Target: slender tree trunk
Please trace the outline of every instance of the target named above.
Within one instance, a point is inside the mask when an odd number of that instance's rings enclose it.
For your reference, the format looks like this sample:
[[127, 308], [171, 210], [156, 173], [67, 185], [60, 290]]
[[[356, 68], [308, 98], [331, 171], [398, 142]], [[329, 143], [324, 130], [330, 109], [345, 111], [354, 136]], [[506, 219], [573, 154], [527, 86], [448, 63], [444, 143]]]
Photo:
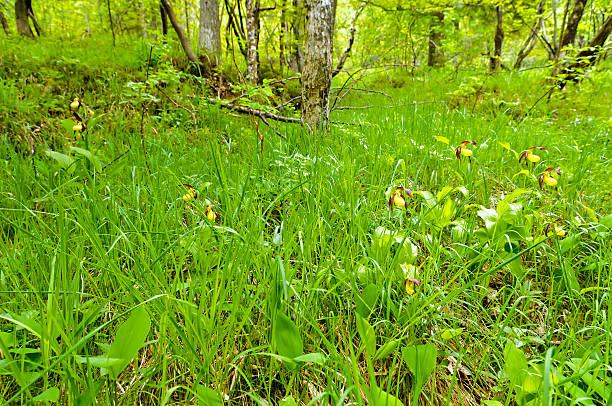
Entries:
[[219, 4], [219, 0], [200, 0], [200, 6], [199, 35], [198, 48], [201, 54], [206, 58], [208, 63], [211, 67], [215, 67], [221, 64], [221, 46], [220, 31]]
[[164, 5], [160, 2], [160, 17], [161, 21], [162, 35], [166, 36], [168, 33], [168, 25], [167, 16]]
[[292, 10], [293, 18], [290, 24], [292, 36], [287, 38], [290, 55], [288, 55], [288, 67], [293, 71], [301, 73], [303, 69], [304, 52], [300, 45], [302, 43], [304, 30], [303, 22], [304, 0], [293, 0], [292, 5], [293, 9]]
[[502, 50], [504, 35], [502, 23], [503, 12], [501, 6], [496, 6], [496, 13], [497, 21], [494, 41], [495, 47], [493, 56], [490, 59], [490, 72], [493, 73], [499, 71], [501, 67], [501, 58]]
[[174, 13], [171, 5], [169, 0], [160, 0], [170, 21], [181, 43], [183, 49], [189, 61], [197, 65], [202, 69], [204, 68], [197, 58], [191, 47], [190, 40], [186, 35], [183, 28], [179, 23]]
[[543, 19], [544, 5], [544, 0], [541, 0], [537, 7], [537, 11], [536, 18], [533, 25], [530, 30], [530, 34], [526, 41], [520, 49], [517, 55], [517, 58], [514, 65], [514, 69], [517, 70], [519, 69], [523, 61], [530, 53], [533, 49], [537, 41], [537, 36], [542, 26]]
[[25, 0], [15, 0], [15, 16], [17, 33], [20, 35], [32, 38], [35, 37], [29, 23], [28, 10], [27, 5]]
[[333, 3], [329, 0], [308, 0], [307, 5], [308, 18], [307, 22], [305, 55], [301, 81], [302, 89], [301, 93], [302, 103], [301, 107], [302, 123], [311, 130], [318, 128], [325, 128], [329, 120], [329, 94], [331, 85], [332, 73], [333, 39]]
[[2, 27], [6, 35], [10, 35], [10, 29], [7, 21], [3, 12], [0, 9], [0, 25], [2, 25]]
[[283, 73], [283, 69], [285, 62], [285, 43], [288, 33], [288, 27], [286, 19], [286, 14], [287, 0], [281, 0], [280, 21], [279, 44], [279, 70], [282, 77]]
[[42, 29], [41, 27], [37, 21], [32, 7], [32, 1], [30, 0], [26, 0], [26, 5], [28, 16], [32, 22], [32, 26], [33, 25], [37, 35], [40, 36], [42, 35]]
[[187, 35], [189, 37], [191, 36], [190, 32], [189, 17], [189, 4], [188, 0], [184, 0], [184, 8], [185, 20]]
[[246, 77], [249, 82], [254, 84], [258, 82], [259, 53], [258, 49], [259, 45], [260, 27], [259, 8], [260, 4], [260, 0], [246, 0], [247, 22], [247, 64]]
[[431, 14], [436, 18], [431, 25], [429, 35], [428, 63], [428, 67], [443, 66], [443, 54], [441, 50], [441, 43], [443, 36], [441, 29], [443, 24], [444, 16], [443, 12], [436, 11]]
[[87, 28], [87, 32], [86, 35], [89, 36], [91, 32], [90, 26], [86, 10], [84, 3], [84, 1], [82, 1], [81, 4], [83, 12], [83, 14], [86, 24]]
[[107, 0], [107, 8], [109, 19], [110, 26], [113, 40], [113, 47], [115, 47], [116, 41], [115, 35], [114, 24], [112, 16], [110, 0]]
[[557, 50], [557, 54], [561, 55], [563, 48], [573, 43], [576, 37], [578, 26], [583, 16], [587, 0], [576, 0], [572, 11], [567, 20], [567, 24], [564, 28], [562, 37]]
[[559, 87], [563, 88], [567, 81], [578, 81], [583, 74], [585, 70], [594, 65], [605, 44], [606, 41], [612, 32], [612, 14], [610, 14], [595, 36], [583, 50], [576, 55], [575, 61], [564, 68], [561, 73], [561, 79], [559, 81]]

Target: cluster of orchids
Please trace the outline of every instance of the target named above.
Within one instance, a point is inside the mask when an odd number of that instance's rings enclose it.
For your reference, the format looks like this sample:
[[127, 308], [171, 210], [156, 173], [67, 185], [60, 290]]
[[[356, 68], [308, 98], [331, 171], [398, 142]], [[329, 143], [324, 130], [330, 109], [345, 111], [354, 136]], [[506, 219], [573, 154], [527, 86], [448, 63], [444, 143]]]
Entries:
[[[204, 214], [207, 219], [212, 222], [216, 221], [218, 217], [215, 211], [215, 206], [208, 199], [204, 199]], [[181, 186], [187, 187], [187, 192], [182, 196], [182, 200], [186, 202], [198, 201], [198, 191], [194, 187], [189, 184], [182, 184]]]
[[[559, 168], [549, 167], [542, 173], [539, 179], [539, 183], [540, 189], [544, 189], [544, 184], [550, 187], [557, 187], [558, 183], [557, 176], [561, 176], [561, 172]], [[546, 148], [541, 146], [535, 146], [529, 148], [522, 153], [519, 158], [519, 163], [522, 163], [523, 159], [526, 165], [533, 164], [534, 167], [541, 159], [538, 155], [534, 154], [533, 150], [546, 150]]]
[[[559, 168], [549, 167], [542, 173], [539, 179], [539, 183], [540, 189], [544, 190], [544, 184], [550, 187], [557, 187], [558, 183], [558, 177], [561, 176], [561, 172]], [[535, 146], [529, 148], [522, 153], [519, 158], [519, 163], [524, 162], [528, 166], [530, 162], [534, 167], [541, 160], [540, 156], [535, 154], [533, 150], [546, 150], [546, 148], [541, 146]], [[471, 158], [473, 155], [473, 151], [467, 147], [470, 145], [478, 145], [473, 141], [464, 141], [456, 148], [455, 153], [456, 157], [461, 161], [463, 157], [467, 157], [471, 162]]]
[[82, 107], [86, 108], [87, 115], [91, 117], [95, 114], [89, 107], [85, 107], [80, 99], [77, 96], [70, 104], [70, 109], [76, 121], [73, 127], [73, 131], [76, 133], [80, 133], [87, 130], [86, 120], [83, 119], [79, 113], [79, 109]]

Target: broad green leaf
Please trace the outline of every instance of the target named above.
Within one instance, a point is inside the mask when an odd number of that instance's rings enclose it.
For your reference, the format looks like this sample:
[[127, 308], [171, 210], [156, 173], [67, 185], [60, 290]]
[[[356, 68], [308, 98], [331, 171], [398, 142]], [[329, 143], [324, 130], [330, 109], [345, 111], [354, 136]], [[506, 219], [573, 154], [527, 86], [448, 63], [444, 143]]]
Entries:
[[308, 353], [295, 357], [294, 360], [300, 362], [308, 363], [323, 364], [327, 359], [327, 358], [324, 354], [318, 353]]
[[504, 406], [504, 403], [494, 400], [482, 400], [483, 405], [488, 406]]
[[375, 360], [379, 360], [385, 358], [395, 350], [401, 342], [401, 340], [399, 339], [395, 339], [387, 342], [378, 349], [374, 357]]
[[34, 397], [32, 400], [36, 402], [57, 402], [59, 399], [60, 392], [58, 388], [56, 387], [51, 387], [46, 390], [40, 394]]
[[377, 302], [379, 297], [380, 291], [379, 287], [374, 284], [370, 284], [362, 291], [361, 295], [357, 295], [355, 299], [356, 310], [361, 316], [365, 318], [369, 317]]
[[139, 349], [143, 346], [149, 331], [151, 323], [150, 318], [145, 308], [140, 306], [132, 311], [130, 316], [117, 330], [115, 338], [106, 356], [110, 359], [122, 359], [122, 362], [107, 368], [102, 369], [102, 374], [110, 373], [111, 378], [116, 379], [123, 370], [137, 354]]
[[454, 338], [458, 336], [463, 332], [463, 328], [458, 328], [454, 329], [444, 329], [441, 333], [441, 338], [444, 340], [449, 340]]
[[298, 406], [298, 405], [292, 396], [289, 396], [283, 399], [279, 402], [279, 406]]
[[199, 406], [222, 406], [223, 403], [217, 392], [212, 389], [199, 384], [196, 387], [196, 392]]
[[436, 365], [437, 350], [436, 350], [435, 344], [426, 344], [402, 348], [402, 358], [413, 375], [415, 379], [415, 398], [418, 398], [422, 387], [434, 370]]
[[508, 341], [504, 350], [504, 355], [505, 371], [509, 378], [513, 387], [517, 392], [521, 390], [523, 382], [527, 374], [527, 361], [522, 351], [515, 346], [512, 342]]
[[112, 367], [118, 365], [124, 361], [124, 359], [116, 358], [110, 358], [104, 355], [102, 356], [83, 357], [76, 354], [75, 358], [75, 362], [82, 364], [88, 364], [95, 367], [101, 368], [105, 368], [107, 369]]
[[74, 161], [74, 159], [68, 155], [58, 152], [50, 150], [46, 150], [45, 153], [47, 156], [53, 159], [60, 164], [61, 167], [65, 169], [69, 167]]
[[371, 390], [371, 402], [372, 406], [404, 406], [402, 402], [394, 396], [384, 391], [375, 385]]
[[440, 142], [444, 143], [448, 145], [450, 142], [448, 138], [441, 136], [434, 136], [435, 139]]
[[366, 352], [370, 357], [373, 356], [376, 350], [376, 338], [374, 330], [372, 326], [368, 323], [366, 319], [362, 318], [359, 314], [356, 314], [356, 323], [358, 332], [360, 336], [362, 342], [365, 346]]
[[280, 311], [277, 312], [274, 329], [274, 340], [277, 351], [279, 355], [292, 359], [303, 354], [303, 343], [302, 338], [298, 329], [290, 318]]

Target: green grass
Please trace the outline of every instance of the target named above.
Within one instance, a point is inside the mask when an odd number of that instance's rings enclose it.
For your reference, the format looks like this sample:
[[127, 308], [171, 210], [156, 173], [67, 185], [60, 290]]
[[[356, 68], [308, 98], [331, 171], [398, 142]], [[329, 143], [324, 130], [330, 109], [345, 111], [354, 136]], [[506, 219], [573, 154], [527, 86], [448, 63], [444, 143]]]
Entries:
[[[332, 118], [349, 124], [332, 126], [330, 135], [309, 135], [297, 126], [272, 124], [287, 140], [258, 123], [265, 140], [263, 155], [252, 119], [233, 116], [197, 98], [203, 91], [199, 82], [161, 63], [149, 73], [166, 79], [161, 92], [153, 86], [128, 88], [126, 83], [144, 81], [147, 52], [127, 45], [119, 60], [94, 59], [90, 43], [67, 55], [83, 55], [68, 74], [52, 62], [70, 45], [53, 52], [48, 44], [27, 44], [25, 50], [1, 38], [14, 54], [41, 49], [39, 69], [25, 86], [21, 75], [31, 62], [18, 57], [2, 61], [0, 122], [4, 131], [0, 153], [0, 401], [22, 403], [42, 394], [65, 404], [90, 403], [213, 404], [209, 397], [228, 397], [227, 404], [295, 404], [347, 404], [415, 404], [418, 376], [435, 364], [420, 393], [419, 404], [480, 404], [489, 399], [505, 404], [569, 404], [583, 396], [602, 406], [610, 399], [611, 247], [610, 126], [595, 107], [590, 118], [571, 116], [582, 104], [553, 99], [525, 119], [489, 100], [527, 93], [529, 76], [500, 82], [479, 99], [443, 74], [404, 79], [403, 89], [385, 89], [401, 107], [337, 111]], [[71, 117], [67, 104], [76, 95], [95, 111], [86, 136], [76, 138], [63, 121]], [[543, 159], [525, 174], [516, 154], [536, 144], [548, 148], [536, 153]], [[391, 105], [384, 95], [358, 93], [342, 101], [350, 105]], [[388, 192], [401, 185], [413, 191], [405, 209], [388, 207]], [[537, 178], [548, 166], [562, 169], [558, 188], [539, 189]], [[456, 160], [454, 149], [465, 139], [477, 142], [472, 160]], [[437, 354], [410, 361], [410, 347], [426, 353], [424, 344], [434, 344]], [[70, 166], [46, 155], [47, 148], [73, 157]], [[184, 202], [184, 184], [191, 184], [199, 191], [196, 201]], [[419, 279], [414, 296], [404, 291], [405, 278]], [[219, 216], [215, 222], [205, 219], [206, 198]], [[555, 223], [567, 232], [562, 238], [551, 232]], [[73, 151], [70, 146], [84, 148], [96, 157]], [[58, 75], [54, 87], [45, 83], [50, 75]], [[466, 99], [452, 107], [453, 93]], [[140, 128], [143, 100], [146, 104], [141, 138]], [[445, 103], [411, 105], [428, 99]]]

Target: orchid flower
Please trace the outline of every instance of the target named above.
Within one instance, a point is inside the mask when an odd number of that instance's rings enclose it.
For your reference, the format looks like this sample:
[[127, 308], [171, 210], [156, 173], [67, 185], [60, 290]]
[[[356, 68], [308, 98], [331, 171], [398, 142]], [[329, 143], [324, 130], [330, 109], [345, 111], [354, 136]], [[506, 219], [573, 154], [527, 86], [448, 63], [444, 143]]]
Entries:
[[526, 151], [523, 152], [519, 159], [519, 164], [524, 158], [526, 163], [528, 161], [534, 164], [540, 161], [542, 159], [537, 155], [535, 155], [532, 151], [533, 149], [544, 150], [547, 148], [539, 146], [529, 147]]
[[464, 146], [468, 144], [476, 145], [476, 143], [472, 141], [464, 141], [457, 147], [456, 152], [456, 156], [459, 160], [463, 159], [460, 157], [463, 156], [468, 157], [471, 161], [471, 157], [473, 156], [473, 151], [465, 147]]
[[559, 177], [561, 174], [561, 172], [559, 168], [550, 167], [545, 170], [542, 174], [539, 179], [539, 185], [541, 189], [544, 189], [543, 184], [544, 183], [549, 186], [552, 187], [557, 187], [558, 181], [554, 174], [555, 172]]

